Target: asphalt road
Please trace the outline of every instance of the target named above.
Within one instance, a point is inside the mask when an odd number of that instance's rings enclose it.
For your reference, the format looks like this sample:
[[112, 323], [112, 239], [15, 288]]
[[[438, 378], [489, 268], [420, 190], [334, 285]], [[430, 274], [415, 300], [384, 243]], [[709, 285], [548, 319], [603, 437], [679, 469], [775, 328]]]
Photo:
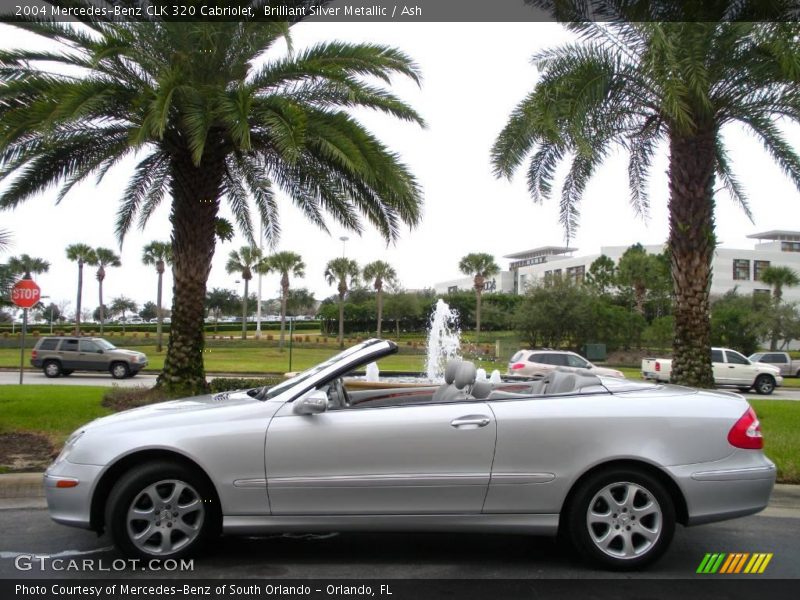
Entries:
[[[597, 571], [579, 562], [551, 538], [486, 534], [323, 534], [223, 538], [194, 559], [193, 570], [163, 572], [129, 568], [104, 572], [52, 570], [46, 560], [44, 570], [40, 569], [41, 560], [28, 558], [33, 555], [76, 560], [94, 559], [94, 566], [123, 565], [107, 536], [97, 538], [97, 534], [54, 524], [43, 509], [0, 509], [3, 534], [0, 538], [0, 578], [182, 577], [197, 578], [368, 578], [372, 579], [435, 578], [514, 578], [665, 578], [674, 579], [711, 577], [695, 573], [706, 552], [772, 552], [774, 556], [764, 574], [755, 577], [800, 578], [800, 544], [796, 535], [800, 527], [800, 508], [770, 508], [762, 514], [726, 522], [690, 528], [678, 527], [671, 548], [661, 560], [646, 571], [634, 574]], [[19, 570], [14, 564], [31, 565], [30, 570]]]
[[[156, 374], [141, 373], [132, 378], [117, 380], [106, 374], [75, 373], [67, 377], [61, 377], [53, 379], [45, 377], [40, 371], [25, 371], [23, 383], [31, 384], [107, 386], [116, 385], [129, 387], [136, 386], [151, 386], [155, 384]], [[751, 392], [746, 396], [761, 399], [782, 399], [800, 401], [800, 388], [779, 388], [770, 396], [760, 396]], [[7, 384], [17, 384], [19, 380], [19, 373], [10, 371], [0, 371], [0, 385]], [[208, 375], [209, 380], [219, 375]], [[731, 391], [738, 391], [732, 388], [722, 388]]]

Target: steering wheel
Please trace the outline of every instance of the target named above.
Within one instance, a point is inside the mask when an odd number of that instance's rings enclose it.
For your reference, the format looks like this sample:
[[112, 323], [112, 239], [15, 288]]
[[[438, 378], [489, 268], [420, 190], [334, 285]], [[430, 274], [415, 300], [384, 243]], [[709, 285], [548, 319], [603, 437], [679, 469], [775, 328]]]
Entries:
[[340, 377], [332, 381], [329, 386], [329, 397], [333, 405], [337, 408], [346, 408], [350, 406], [350, 401], [344, 386], [343, 379]]

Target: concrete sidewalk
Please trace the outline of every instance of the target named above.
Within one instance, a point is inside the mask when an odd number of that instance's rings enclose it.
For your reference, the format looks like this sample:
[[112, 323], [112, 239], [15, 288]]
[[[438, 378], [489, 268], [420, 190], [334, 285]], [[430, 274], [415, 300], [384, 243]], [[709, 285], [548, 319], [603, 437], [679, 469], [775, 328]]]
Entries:
[[[0, 474], [0, 509], [44, 506], [43, 473], [22, 473], [18, 474]], [[800, 510], [800, 485], [776, 484], [771, 497], [768, 510], [777, 509], [777, 512]]]

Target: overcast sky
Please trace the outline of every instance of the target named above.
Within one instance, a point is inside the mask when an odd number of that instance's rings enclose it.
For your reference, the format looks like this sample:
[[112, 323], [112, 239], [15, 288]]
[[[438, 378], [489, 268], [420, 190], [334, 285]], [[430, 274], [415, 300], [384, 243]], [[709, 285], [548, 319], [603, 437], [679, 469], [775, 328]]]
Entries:
[[[397, 244], [388, 247], [374, 230], [368, 229], [361, 237], [332, 226], [330, 236], [305, 222], [303, 216], [284, 199], [281, 217], [283, 236], [278, 249], [298, 251], [307, 263], [306, 277], [291, 284], [308, 287], [320, 300], [335, 292], [322, 279], [326, 262], [342, 253], [341, 235], [350, 236], [344, 251], [362, 265], [377, 258], [393, 263], [405, 288], [431, 287], [436, 282], [458, 277], [458, 259], [470, 252], [491, 252], [504, 270], [509, 265], [503, 255], [544, 245], [564, 245], [564, 234], [558, 222], [557, 200], [535, 206], [526, 190], [524, 170], [511, 182], [492, 177], [489, 150], [513, 107], [533, 88], [538, 76], [529, 59], [536, 51], [571, 39], [561, 25], [546, 23], [367, 23], [319, 24], [303, 23], [292, 28], [296, 49], [324, 40], [389, 43], [402, 49], [420, 65], [424, 78], [422, 86], [399, 80], [393, 90], [417, 109], [429, 123], [425, 130], [377, 114], [359, 113], [359, 118], [392, 149], [399, 152], [419, 180], [425, 197], [422, 224], [413, 231], [405, 230]], [[45, 295], [74, 302], [77, 266], [65, 259], [65, 247], [74, 242], [117, 248], [112, 223], [133, 161], [112, 170], [99, 187], [89, 183], [75, 189], [56, 207], [54, 190], [12, 211], [0, 212], [0, 228], [12, 230], [15, 243], [8, 254], [28, 253], [51, 261], [50, 272], [37, 278]], [[580, 228], [570, 244], [582, 254], [596, 252], [603, 246], [663, 243], [668, 234], [667, 211], [666, 151], [664, 147], [651, 175], [651, 216], [646, 222], [636, 218], [629, 207], [625, 156], [620, 153], [610, 158], [588, 186], [581, 208]], [[734, 165], [750, 195], [755, 224], [723, 193], [719, 194], [716, 218], [718, 238], [725, 247], [752, 247], [746, 236], [760, 230], [800, 228], [798, 193], [762, 149], [757, 139], [733, 125], [724, 130]], [[121, 252], [123, 267], [107, 271], [104, 298], [126, 295], [141, 303], [155, 299], [156, 276], [154, 270], [141, 264], [141, 247], [153, 239], [169, 240], [168, 205], [165, 201], [144, 232], [134, 231], [126, 239]], [[217, 246], [208, 286], [235, 288], [237, 276], [225, 274], [224, 265], [229, 251], [245, 243], [239, 236], [234, 242]], [[0, 26], [3, 49], [30, 45], [29, 39], [8, 27]], [[97, 285], [91, 273], [84, 280], [84, 305], [97, 306]], [[265, 299], [278, 295], [278, 277], [266, 276], [263, 283]], [[800, 140], [800, 128], [786, 129], [790, 140]], [[171, 303], [171, 278], [166, 277], [166, 307]]]

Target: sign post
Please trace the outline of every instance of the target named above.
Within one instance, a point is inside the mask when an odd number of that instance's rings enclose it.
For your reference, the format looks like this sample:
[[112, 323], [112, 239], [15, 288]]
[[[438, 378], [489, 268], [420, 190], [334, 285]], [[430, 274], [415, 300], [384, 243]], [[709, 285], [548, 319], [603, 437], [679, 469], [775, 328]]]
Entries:
[[26, 274], [24, 278], [17, 282], [13, 287], [11, 293], [11, 300], [17, 306], [23, 309], [23, 322], [21, 335], [20, 352], [20, 361], [19, 384], [23, 385], [24, 361], [25, 340], [27, 327], [28, 309], [35, 305], [40, 300], [41, 292], [39, 286], [31, 279], [29, 274]]

